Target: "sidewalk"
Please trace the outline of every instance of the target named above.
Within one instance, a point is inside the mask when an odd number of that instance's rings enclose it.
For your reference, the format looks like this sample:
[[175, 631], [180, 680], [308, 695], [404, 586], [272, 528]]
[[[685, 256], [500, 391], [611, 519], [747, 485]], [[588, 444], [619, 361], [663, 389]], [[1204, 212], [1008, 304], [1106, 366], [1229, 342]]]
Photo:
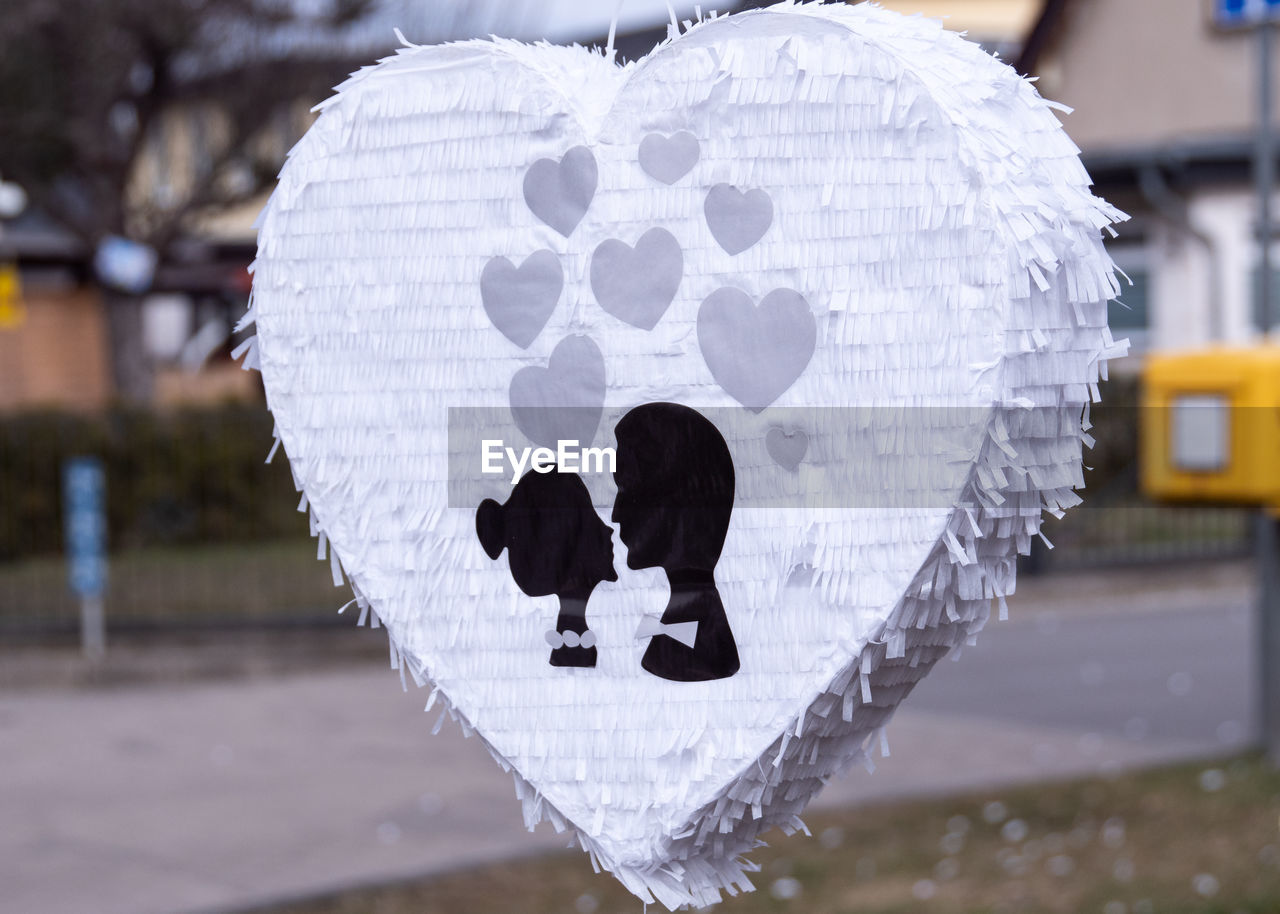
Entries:
[[[331, 672], [117, 689], [31, 689], [0, 692], [0, 800], [5, 826], [0, 832], [0, 911], [139, 914], [226, 910], [300, 894], [439, 871], [481, 861], [563, 847], [567, 839], [544, 827], [532, 835], [524, 830], [511, 783], [476, 741], [464, 739], [452, 723], [434, 737], [422, 712], [425, 692], [404, 692], [383, 661]], [[962, 711], [932, 705], [924, 695], [917, 705], [909, 698], [889, 731], [892, 754], [873, 775], [859, 769], [821, 795], [819, 805], [843, 805], [907, 796], [932, 795], [1221, 754], [1238, 749], [1246, 734], [1208, 728], [1134, 738], [1100, 726], [1032, 722], [981, 705]], [[1082, 609], [1074, 644], [1113, 614], [1128, 624], [1146, 612], [1184, 613], [1187, 623], [1229, 633], [1213, 668], [1230, 664], [1246, 638], [1247, 574], [1201, 570], [1196, 579], [1219, 584], [1193, 593], [1184, 606], [1153, 584], [1129, 588], [1124, 578], [1095, 575], [1073, 603]], [[1015, 621], [991, 625], [1037, 643], [1048, 637], [1044, 619], [1067, 620], [1073, 582], [1040, 579], [1010, 601]], [[1025, 675], [1000, 660], [998, 634], [992, 651], [932, 675], [1005, 676]], [[1207, 719], [1249, 720], [1237, 686], [1204, 694]], [[1149, 674], [1159, 684], [1185, 660], [1174, 656]], [[1099, 654], [1098, 665], [1137, 666], [1122, 655]], [[1177, 570], [1163, 587], [1177, 589]]]

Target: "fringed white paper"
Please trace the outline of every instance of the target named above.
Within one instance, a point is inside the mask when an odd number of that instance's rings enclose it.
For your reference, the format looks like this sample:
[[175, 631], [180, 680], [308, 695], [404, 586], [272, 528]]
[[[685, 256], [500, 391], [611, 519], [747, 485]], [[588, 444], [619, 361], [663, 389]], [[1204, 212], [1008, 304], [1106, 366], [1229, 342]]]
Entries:
[[[477, 734], [515, 781], [528, 823], [572, 829], [582, 847], [640, 898], [672, 909], [751, 889], [745, 853], [771, 828], [804, 829], [798, 815], [826, 781], [881, 747], [891, 712], [940, 658], [976, 637], [995, 601], [1004, 617], [1017, 556], [1039, 532], [1042, 515], [1078, 504], [1085, 410], [1109, 359], [1123, 352], [1106, 328], [1106, 301], [1119, 291], [1099, 235], [1122, 215], [1092, 195], [1077, 153], [1046, 102], [1007, 66], [928, 19], [902, 17], [869, 5], [785, 5], [695, 24], [637, 63], [620, 66], [593, 50], [486, 41], [406, 49], [346, 81], [292, 154], [261, 221], [246, 367], [258, 367], [315, 534], [329, 541], [335, 582], [348, 575], [363, 622], [387, 626], [393, 667], [432, 687], [429, 703]], [[476, 506], [449, 501], [450, 409], [507, 409], [517, 372], [553, 370], [558, 357], [569, 374], [603, 363], [604, 393], [596, 444], [614, 446], [613, 419], [634, 405], [665, 400], [740, 419], [729, 432], [739, 495], [715, 575], [742, 662], [737, 674], [709, 682], [671, 682], [642, 670], [637, 626], [667, 602], [667, 584], [656, 569], [629, 570], [616, 549], [619, 580], [597, 586], [587, 609], [600, 660], [590, 670], [549, 666], [544, 638], [556, 598], [526, 596], [476, 538]], [[738, 340], [698, 327], [713, 295], [729, 289], [716, 308], [791, 308], [747, 364]], [[679, 278], [665, 308], [631, 295], [625, 259], [644, 247], [650, 266], [629, 279], [648, 288]], [[603, 524], [615, 494], [609, 476], [586, 480]], [[820, 509], [794, 497], [820, 487], [837, 500]], [[800, 419], [820, 408], [843, 409], [840, 420]], [[573, 190], [595, 168], [586, 204]]]

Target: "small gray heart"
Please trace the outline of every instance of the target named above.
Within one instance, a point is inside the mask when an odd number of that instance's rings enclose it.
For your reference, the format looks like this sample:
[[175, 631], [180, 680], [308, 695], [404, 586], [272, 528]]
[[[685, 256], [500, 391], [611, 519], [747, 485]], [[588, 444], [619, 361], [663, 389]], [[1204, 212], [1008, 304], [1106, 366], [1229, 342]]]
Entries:
[[769, 454], [778, 465], [789, 471], [795, 472], [808, 451], [809, 440], [807, 434], [800, 428], [788, 433], [779, 427], [771, 427], [766, 434], [766, 447]]
[[598, 302], [605, 311], [633, 326], [646, 330], [653, 329], [673, 300], [682, 278], [683, 256], [679, 243], [667, 230], [654, 228], [644, 233], [633, 248], [619, 240], [611, 239], [602, 242], [593, 253], [590, 269], [591, 288]]
[[598, 347], [588, 336], [568, 336], [559, 342], [551, 354], [546, 368], [530, 366], [521, 369], [513, 376], [509, 390], [510, 407], [515, 424], [534, 443], [555, 449], [560, 441], [577, 441], [580, 447], [587, 447], [594, 438], [602, 412], [605, 396], [605, 363]]
[[735, 255], [753, 246], [765, 235], [771, 225], [773, 216], [773, 203], [768, 193], [760, 189], [753, 189], [744, 193], [731, 185], [722, 183], [714, 186], [708, 193], [704, 205], [705, 217], [712, 235], [724, 250], [731, 255]]
[[535, 162], [526, 174], [523, 185], [525, 200], [531, 211], [546, 224], [565, 237], [569, 237], [586, 213], [596, 190], [598, 175], [596, 161], [588, 147], [578, 146], [570, 149], [561, 160], [541, 159]]
[[668, 185], [673, 184], [689, 172], [699, 160], [700, 152], [698, 140], [692, 133], [681, 131], [668, 138], [660, 134], [649, 134], [640, 142], [638, 159], [640, 166], [647, 174]]
[[520, 348], [527, 348], [544, 328], [555, 308], [563, 287], [563, 272], [557, 256], [549, 250], [541, 250], [531, 254], [518, 269], [506, 257], [495, 257], [488, 262], [482, 272], [480, 284], [483, 306], [494, 326]]
[[704, 359], [713, 376], [723, 389], [750, 410], [758, 413], [774, 401], [798, 379], [808, 364], [816, 348], [817, 330], [816, 320], [803, 296], [791, 289], [775, 289], [763, 298], [757, 308], [746, 291], [726, 286], [709, 295], [700, 306], [697, 322], [698, 341]]

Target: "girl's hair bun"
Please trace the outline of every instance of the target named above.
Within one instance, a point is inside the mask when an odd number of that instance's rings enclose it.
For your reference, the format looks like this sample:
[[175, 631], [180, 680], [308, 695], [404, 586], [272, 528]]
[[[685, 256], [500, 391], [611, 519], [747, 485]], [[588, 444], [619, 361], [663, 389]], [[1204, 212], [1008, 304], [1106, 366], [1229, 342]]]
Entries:
[[497, 560], [505, 545], [505, 525], [502, 505], [491, 499], [485, 499], [479, 506], [476, 513], [476, 531], [482, 546], [489, 558]]

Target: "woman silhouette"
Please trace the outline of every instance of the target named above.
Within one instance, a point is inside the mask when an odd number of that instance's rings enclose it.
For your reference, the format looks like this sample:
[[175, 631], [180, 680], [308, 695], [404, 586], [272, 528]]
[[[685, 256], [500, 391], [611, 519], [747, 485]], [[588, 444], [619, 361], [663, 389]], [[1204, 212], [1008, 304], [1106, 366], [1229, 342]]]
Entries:
[[586, 621], [587, 601], [598, 582], [618, 580], [613, 565], [611, 528], [597, 516], [586, 486], [578, 475], [555, 470], [545, 473], [531, 471], [520, 479], [505, 505], [486, 498], [476, 511], [476, 530], [483, 548], [490, 559], [497, 559], [505, 547], [508, 551], [511, 576], [523, 592], [531, 596], [558, 595], [560, 607], [555, 630], [546, 632], [551, 647], [550, 664], [562, 667], [595, 667], [597, 660], [596, 640]]
[[[615, 477], [618, 491], [611, 519], [618, 525], [620, 539], [628, 548], [627, 565], [632, 568], [661, 567], [666, 572], [672, 593], [659, 625], [674, 633], [684, 627], [683, 640], [661, 631], [653, 635], [642, 659], [644, 670], [673, 681], [704, 681], [729, 677], [738, 671], [740, 664], [736, 644], [713, 576], [729, 526], [735, 491], [735, 473], [728, 446], [714, 425], [694, 409], [670, 403], [650, 403], [630, 410], [616, 426], [617, 458]], [[690, 647], [687, 627], [696, 629]]]

